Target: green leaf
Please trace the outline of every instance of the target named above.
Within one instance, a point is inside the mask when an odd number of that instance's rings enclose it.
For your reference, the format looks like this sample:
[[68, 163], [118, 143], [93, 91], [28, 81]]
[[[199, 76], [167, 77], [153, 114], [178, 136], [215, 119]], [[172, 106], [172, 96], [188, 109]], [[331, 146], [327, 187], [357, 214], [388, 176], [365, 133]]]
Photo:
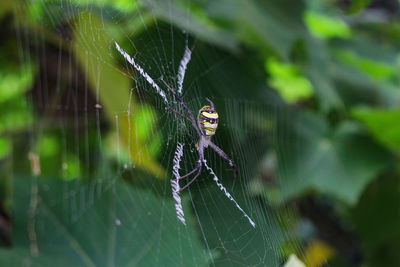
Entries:
[[371, 2], [371, 0], [352, 0], [352, 2], [350, 8], [348, 12], [350, 14], [354, 14], [363, 11]]
[[24, 64], [18, 69], [13, 69], [12, 65], [6, 68], [0, 68], [0, 103], [6, 102], [21, 96], [33, 85], [33, 79], [35, 75], [36, 70], [33, 64]]
[[151, 1], [141, 1], [141, 5], [150, 10], [152, 14], [165, 21], [177, 25], [179, 28], [184, 29], [194, 34], [199, 38], [212, 43], [232, 50], [237, 48], [238, 44], [233, 35], [228, 31], [216, 26], [208, 17], [201, 8], [195, 5], [191, 8], [192, 4], [185, 1], [174, 1], [170, 2], [162, 0], [153, 0]]
[[381, 62], [367, 58], [363, 57], [349, 51], [338, 51], [337, 56], [345, 63], [351, 66], [361, 70], [369, 76], [378, 80], [388, 79], [393, 77], [397, 74], [397, 70], [395, 67], [388, 64], [384, 62]]
[[351, 213], [354, 220], [357, 233], [360, 238], [364, 255], [368, 266], [396, 266], [400, 259], [400, 254], [397, 252], [400, 245], [400, 228], [398, 227], [400, 223], [400, 209], [397, 208], [400, 201], [400, 180], [398, 174], [388, 173], [371, 184], [363, 194], [357, 206]]
[[351, 31], [349, 27], [343, 20], [336, 18], [320, 13], [308, 10], [305, 14], [304, 18], [305, 22], [308, 27], [309, 31], [315, 36], [321, 38], [333, 38], [331, 37], [349, 38], [351, 35]]
[[10, 140], [7, 138], [0, 137], [0, 160], [5, 157], [11, 152], [11, 148], [12, 144]]
[[307, 32], [306, 31], [300, 15], [304, 7], [303, 1], [295, 1], [281, 0], [261, 1], [249, 0], [245, 2], [237, 0], [203, 1], [174, 0], [170, 1], [158, 0], [153, 0], [149, 1], [141, 1], [142, 5], [161, 19], [169, 23], [173, 23], [180, 28], [190, 32], [200, 39], [218, 46], [237, 51], [240, 41], [257, 48], [263, 52], [272, 52], [286, 59], [289, 57], [293, 42]]
[[[110, 56], [110, 47], [114, 47], [112, 39], [108, 34], [108, 28], [104, 26], [100, 19], [95, 13], [84, 12], [75, 20], [74, 29], [74, 36], [72, 44], [73, 50], [78, 62], [88, 78], [90, 88], [94, 95], [99, 95], [105, 114], [111, 125], [118, 123], [120, 139], [122, 145], [129, 146], [131, 158], [135, 165], [149, 172], [155, 176], [161, 178], [165, 176], [165, 171], [162, 166], [158, 163], [149, 150], [145, 139], [155, 131], [143, 133], [143, 129], [130, 126], [135, 124], [134, 120], [135, 116], [140, 110], [133, 94], [130, 94], [131, 84], [132, 80], [126, 75], [119, 71], [116, 60]], [[146, 129], [151, 130], [152, 121], [142, 120], [140, 126], [147, 125]], [[152, 112], [151, 115], [145, 118], [154, 116], [156, 112]], [[151, 110], [148, 106], [147, 111]]]
[[331, 70], [329, 67], [331, 64], [331, 60], [329, 52], [322, 41], [312, 38], [307, 38], [305, 44], [307, 60], [304, 64], [301, 64], [302, 69], [302, 73], [310, 80], [315, 91], [315, 94], [319, 101], [322, 110], [326, 112], [335, 109], [342, 109], [344, 105], [342, 100], [335, 87], [331, 75]]
[[352, 115], [363, 123], [377, 140], [391, 150], [400, 155], [400, 110], [385, 110], [373, 109], [361, 108], [357, 108], [352, 111]]
[[31, 124], [33, 122], [34, 116], [30, 102], [20, 96], [17, 98], [0, 105], [0, 133], [8, 131], [15, 131], [28, 128]]
[[308, 79], [301, 75], [299, 71], [294, 64], [285, 64], [273, 59], [268, 59], [265, 66], [267, 73], [271, 74], [271, 78], [267, 80], [271, 86], [277, 90], [285, 101], [289, 103], [293, 103], [303, 99], [309, 98], [312, 94], [313, 91], [312, 86]]
[[[191, 225], [190, 214], [186, 214], [188, 227], [177, 221], [173, 199], [160, 199], [147, 190], [135, 188], [118, 179], [100, 180], [91, 182], [77, 181], [66, 182], [58, 179], [28, 178], [15, 178], [13, 192], [13, 230], [12, 237], [13, 249], [7, 250], [0, 250], [0, 266], [20, 266], [29, 261], [33, 266], [51, 265], [56, 266], [154, 266], [158, 265], [167, 266], [175, 266], [178, 261], [184, 266], [206, 266], [211, 256], [206, 253]], [[184, 211], [190, 211], [187, 201], [184, 200]], [[30, 252], [36, 248], [39, 252], [37, 256], [32, 256]], [[37, 182], [37, 194], [35, 188]]]
[[292, 128], [291, 142], [286, 138], [281, 145], [279, 156], [279, 165], [282, 193], [285, 198], [291, 198], [311, 189], [333, 196], [352, 205], [356, 203], [360, 194], [368, 183], [390, 164], [391, 158], [389, 154], [366, 135], [358, 125], [348, 122], [338, 125], [335, 129], [331, 129], [323, 118], [310, 114], [300, 114]]

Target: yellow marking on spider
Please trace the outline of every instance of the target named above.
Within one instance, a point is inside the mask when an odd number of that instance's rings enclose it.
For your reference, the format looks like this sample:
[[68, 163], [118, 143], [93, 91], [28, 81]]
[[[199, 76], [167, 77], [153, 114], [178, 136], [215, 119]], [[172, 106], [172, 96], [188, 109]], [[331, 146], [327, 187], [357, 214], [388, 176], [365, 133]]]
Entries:
[[205, 128], [205, 130], [214, 132], [217, 130], [214, 128]]
[[204, 111], [200, 113], [202, 114], [202, 115], [210, 119], [218, 119], [218, 114], [216, 113], [209, 113]]
[[208, 127], [213, 128], [217, 128], [218, 124], [217, 123], [213, 123], [203, 122], [203, 124], [205, 128]]

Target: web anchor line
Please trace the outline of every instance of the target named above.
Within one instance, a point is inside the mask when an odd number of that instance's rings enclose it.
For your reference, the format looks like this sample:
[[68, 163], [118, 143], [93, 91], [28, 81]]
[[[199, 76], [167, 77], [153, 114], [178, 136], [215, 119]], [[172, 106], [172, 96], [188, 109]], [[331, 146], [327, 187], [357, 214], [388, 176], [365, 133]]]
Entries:
[[173, 161], [173, 173], [176, 179], [172, 179], [170, 180], [172, 188], [172, 194], [175, 201], [175, 207], [178, 220], [182, 222], [185, 226], [186, 224], [183, 209], [181, 202], [181, 198], [179, 192], [180, 189], [179, 182], [180, 175], [179, 174], [180, 164], [181, 158], [183, 154], [183, 144], [182, 144], [178, 142]]

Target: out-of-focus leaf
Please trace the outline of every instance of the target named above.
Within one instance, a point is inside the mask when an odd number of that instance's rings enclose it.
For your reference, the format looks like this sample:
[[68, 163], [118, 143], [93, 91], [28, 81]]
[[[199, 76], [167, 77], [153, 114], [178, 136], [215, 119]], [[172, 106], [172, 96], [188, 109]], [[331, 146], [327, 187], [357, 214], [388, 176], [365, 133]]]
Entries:
[[313, 189], [336, 197], [352, 205], [356, 203], [361, 192], [367, 184], [391, 163], [391, 156], [363, 132], [358, 125], [348, 122], [342, 123], [335, 129], [331, 129], [323, 118], [309, 114], [300, 114], [294, 123], [293, 134], [290, 138], [292, 142], [287, 139], [283, 144], [278, 155], [279, 159], [280, 182], [283, 194], [285, 198], [293, 197], [307, 190]]
[[354, 14], [363, 11], [371, 2], [371, 0], [352, 0], [352, 2], [348, 12], [350, 14]]
[[327, 111], [334, 109], [341, 109], [344, 107], [343, 102], [334, 85], [331, 75], [331, 59], [327, 49], [322, 41], [317, 39], [311, 38], [307, 38], [305, 42], [306, 53], [308, 57], [306, 63], [301, 65], [302, 69], [302, 73], [310, 80], [314, 89], [322, 110]]
[[12, 12], [13, 6], [11, 1], [1, 1], [0, 4], [0, 18], [4, 17], [2, 16], [8, 13], [6, 12]]
[[186, 0], [184, 1], [177, 0], [173, 1], [152, 0], [150, 1], [141, 1], [144, 7], [149, 9], [159, 17], [165, 21], [174, 23], [179, 27], [188, 31], [194, 34], [201, 39], [219, 46], [234, 50], [238, 48], [239, 41], [243, 42], [256, 47], [264, 52], [273, 50], [273, 52], [284, 58], [288, 58], [293, 42], [307, 32], [300, 18], [301, 11], [304, 6], [303, 1], [279, 1], [275, 0], [267, 1], [259, 1], [249, 0], [244, 2], [240, 0], [202, 1], [193, 3]]
[[14, 131], [18, 130], [25, 129], [33, 122], [33, 113], [30, 105], [28, 101], [21, 97], [7, 102], [0, 105], [0, 133], [7, 131]]
[[[108, 6], [116, 9], [122, 12], [131, 12], [137, 9], [138, 3], [138, 1], [134, 0], [91, 0], [90, 3], [97, 6]], [[71, 0], [69, 1], [77, 5], [82, 5], [83, 7], [87, 6], [87, 2], [86, 1], [78, 0]]]
[[386, 176], [380, 178], [370, 185], [361, 197], [358, 205], [351, 213], [354, 219], [356, 228], [359, 236], [362, 242], [362, 248], [367, 262], [372, 266], [396, 266], [400, 261], [400, 255], [398, 251], [400, 244], [400, 228], [398, 227], [400, 223], [400, 209], [397, 208], [400, 202], [400, 196], [399, 192], [400, 186], [400, 181], [398, 175], [386, 174]]
[[368, 129], [376, 139], [388, 148], [400, 155], [400, 110], [383, 110], [377, 109], [357, 108], [352, 111], [352, 115], [357, 119], [361, 121]]
[[9, 139], [0, 137], [0, 160], [4, 157], [8, 155], [11, 151], [11, 143]]
[[156, 156], [160, 152], [161, 146], [161, 133], [156, 133], [156, 136], [153, 136], [154, 129], [156, 124], [156, 122], [158, 115], [154, 109], [150, 106], [146, 105], [140, 105], [136, 113], [134, 118], [132, 127], [137, 131], [138, 138], [144, 142], [147, 143], [151, 142], [151, 145], [149, 145], [149, 151], [152, 156]]
[[283, 267], [306, 267], [306, 265], [299, 259], [298, 258], [296, 255], [292, 254], [291, 254]]
[[3, 103], [12, 99], [16, 97], [21, 96], [32, 86], [33, 82], [33, 78], [35, 75], [35, 68], [30, 64], [25, 64], [15, 71], [10, 65], [7, 69], [3, 68], [0, 69], [0, 103]]
[[215, 26], [215, 24], [203, 13], [203, 9], [197, 8], [189, 8], [190, 13], [187, 8], [193, 5], [185, 2], [187, 1], [173, 1], [153, 0], [145, 1], [141, 1], [141, 4], [161, 19], [165, 21], [174, 23], [179, 27], [188, 31], [194, 34], [201, 39], [231, 49], [236, 49], [238, 44], [233, 35], [229, 32], [221, 28]]
[[[13, 248], [9, 250], [0, 249], [0, 266], [20, 266], [27, 262], [32, 266], [101, 266], [105, 265], [124, 266], [175, 266], [179, 265], [184, 266], [206, 266], [210, 258], [210, 254], [206, 253], [192, 228], [189, 214], [187, 214], [188, 226], [182, 225], [176, 217], [173, 199], [159, 199], [148, 191], [134, 188], [119, 180], [105, 180], [89, 183], [77, 181], [65, 182], [59, 179], [28, 178], [15, 178], [13, 192]], [[33, 257], [28, 251], [37, 247], [39, 254]], [[189, 211], [188, 202], [183, 201], [185, 211]], [[37, 182], [37, 195], [32, 188]], [[35, 241], [32, 240], [32, 234], [35, 234]], [[32, 204], [35, 211], [32, 216]]]
[[268, 59], [265, 66], [266, 70], [271, 76], [268, 80], [269, 84], [278, 91], [284, 100], [289, 103], [293, 103], [303, 99], [309, 98], [312, 94], [312, 86], [310, 82], [306, 78], [302, 76], [297, 68], [292, 64], [284, 64], [277, 61], [273, 59]]
[[308, 28], [313, 35], [320, 38], [330, 38], [334, 37], [347, 38], [351, 36], [351, 31], [347, 24], [342, 20], [323, 14], [308, 10], [305, 14], [304, 17], [305, 22]]
[[[135, 99], [130, 94], [130, 79], [118, 70], [115, 60], [110, 57], [110, 50], [111, 38], [107, 36], [107, 31], [100, 20], [95, 14], [84, 12], [75, 21], [73, 48], [79, 63], [89, 79], [90, 87], [93, 91], [94, 95], [99, 95], [101, 103], [104, 107], [105, 114], [112, 125], [115, 125], [117, 119], [121, 145], [128, 146], [130, 150], [131, 159], [135, 165], [148, 171], [158, 177], [164, 177], [165, 171], [156, 161], [152, 156], [142, 137], [138, 133], [140, 127], [133, 127], [132, 119], [138, 110]], [[146, 134], [152, 134], [152, 131]]]
[[65, 180], [69, 180], [78, 179], [80, 176], [81, 178], [81, 170], [79, 167], [80, 162], [79, 161], [75, 154], [69, 153], [68, 153], [66, 157], [66, 161], [62, 163], [62, 175], [61, 177]]
[[40, 155], [40, 156], [49, 157], [53, 156], [57, 153], [59, 153], [60, 147], [59, 141], [56, 137], [49, 135], [43, 135], [38, 143], [38, 147], [37, 151], [39, 151]]
[[384, 63], [375, 61], [368, 58], [362, 58], [355, 54], [348, 51], [341, 51], [338, 55], [339, 59], [351, 66], [359, 69], [363, 71], [371, 77], [379, 80], [386, 79], [396, 76], [396, 70], [394, 67]]
[[385, 86], [383, 83], [371, 78], [363, 72], [341, 63], [332, 64], [332, 78], [342, 101], [344, 102], [346, 106], [367, 105], [394, 107], [400, 103], [400, 91], [392, 86]]
[[335, 82], [335, 86], [340, 94], [341, 99], [349, 106], [360, 105], [369, 105], [387, 107], [395, 107], [399, 106], [400, 100], [400, 92], [398, 89], [399, 80], [398, 53], [395, 48], [380, 45], [377, 41], [366, 37], [362, 38], [343, 40], [336, 40], [331, 43], [332, 55], [335, 59], [330, 62], [331, 76]]
[[42, 255], [39, 257], [32, 257], [31, 253], [30, 253], [29, 249], [23, 248], [0, 248], [0, 263], [4, 266], [15, 266], [27, 264], [29, 263], [30, 266], [51, 266], [58, 265], [62, 266], [62, 262], [60, 262], [58, 258], [57, 260], [57, 256], [49, 255]]

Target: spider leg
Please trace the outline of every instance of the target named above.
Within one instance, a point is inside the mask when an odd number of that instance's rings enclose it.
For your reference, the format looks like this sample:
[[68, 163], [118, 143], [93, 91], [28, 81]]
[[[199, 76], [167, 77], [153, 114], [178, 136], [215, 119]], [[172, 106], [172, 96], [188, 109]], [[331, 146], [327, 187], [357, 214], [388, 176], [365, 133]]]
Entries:
[[212, 101], [208, 98], [204, 98], [210, 103], [211, 108], [214, 109], [214, 105]]
[[189, 115], [190, 119], [190, 121], [198, 134], [201, 136], [201, 133], [197, 126], [196, 121], [191, 111], [186, 105], [177, 93], [163, 80], [162, 81], [167, 88], [173, 93], [175, 97], [179, 102], [184, 109], [186, 110]]
[[197, 170], [197, 172], [193, 179], [189, 182], [183, 187], [179, 190], [179, 192], [183, 191], [185, 189], [193, 183], [197, 178], [200, 174], [202, 169], [202, 164], [204, 157], [204, 144], [200, 139], [198, 151], [199, 153], [199, 157], [197, 165], [195, 169], [188, 174], [183, 177], [187, 177], [190, 173], [191, 174]]
[[189, 182], [179, 190], [179, 192], [183, 191], [185, 189], [193, 183], [197, 178], [200, 174], [202, 169], [202, 162], [200, 161], [198, 161], [198, 164], [196, 168], [195, 169], [195, 170], [198, 169], [197, 173], [191, 181]]
[[181, 116], [190, 122], [192, 121], [188, 118], [188, 117], [177, 111], [169, 107], [167, 108], [169, 109], [177, 114]]
[[224, 158], [235, 172], [235, 176], [231, 183], [238, 177], [238, 171], [237, 167], [233, 162], [226, 154], [225, 152], [212, 142], [210, 140], [209, 145], [215, 151], [223, 158]]
[[179, 180], [183, 179], [189, 176], [195, 172], [197, 169], [198, 171], [199, 166], [197, 165], [192, 171], [188, 173], [183, 176], [182, 176], [177, 179]]

